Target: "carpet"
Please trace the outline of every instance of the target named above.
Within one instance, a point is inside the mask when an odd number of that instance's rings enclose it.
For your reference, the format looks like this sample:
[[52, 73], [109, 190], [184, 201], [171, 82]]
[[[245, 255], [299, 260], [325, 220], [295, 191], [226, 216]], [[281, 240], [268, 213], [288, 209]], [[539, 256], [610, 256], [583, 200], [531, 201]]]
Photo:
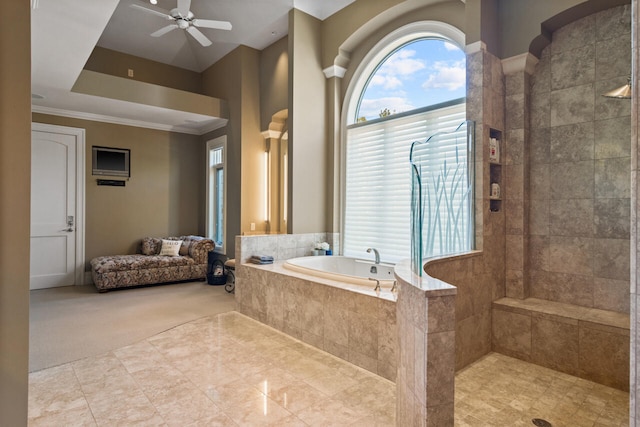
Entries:
[[30, 292], [30, 344], [29, 371], [33, 372], [88, 357], [97, 355], [132, 344], [184, 323], [203, 317], [235, 310], [234, 295], [226, 292], [223, 286], [210, 286], [203, 281], [194, 282], [138, 288], [122, 289], [100, 294], [93, 285], [76, 286], [34, 290]]

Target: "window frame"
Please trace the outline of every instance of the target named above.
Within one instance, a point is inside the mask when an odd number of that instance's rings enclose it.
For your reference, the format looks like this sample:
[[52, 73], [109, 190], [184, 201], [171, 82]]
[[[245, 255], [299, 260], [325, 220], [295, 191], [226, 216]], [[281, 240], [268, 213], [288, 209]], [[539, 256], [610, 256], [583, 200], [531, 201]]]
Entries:
[[[215, 251], [225, 254], [226, 248], [225, 242], [227, 237], [227, 174], [227, 136], [222, 136], [206, 142], [205, 168], [206, 190], [206, 219], [205, 224], [206, 230], [206, 236], [214, 241], [215, 245]], [[219, 209], [215, 204], [217, 199], [212, 186], [217, 179], [217, 174], [222, 170], [223, 189], [222, 212], [222, 239], [217, 240], [217, 213]], [[222, 149], [222, 163], [216, 164], [214, 168], [210, 163], [211, 153], [217, 149]]]

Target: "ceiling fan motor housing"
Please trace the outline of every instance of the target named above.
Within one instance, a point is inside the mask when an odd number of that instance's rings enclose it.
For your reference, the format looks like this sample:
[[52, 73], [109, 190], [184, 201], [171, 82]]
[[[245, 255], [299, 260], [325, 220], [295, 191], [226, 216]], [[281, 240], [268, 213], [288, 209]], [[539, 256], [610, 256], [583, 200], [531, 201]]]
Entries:
[[171, 18], [172, 17], [177, 20], [180, 19], [188, 21], [190, 21], [194, 18], [194, 14], [190, 11], [188, 12], [186, 16], [182, 15], [178, 9], [176, 8], [175, 8], [170, 11]]

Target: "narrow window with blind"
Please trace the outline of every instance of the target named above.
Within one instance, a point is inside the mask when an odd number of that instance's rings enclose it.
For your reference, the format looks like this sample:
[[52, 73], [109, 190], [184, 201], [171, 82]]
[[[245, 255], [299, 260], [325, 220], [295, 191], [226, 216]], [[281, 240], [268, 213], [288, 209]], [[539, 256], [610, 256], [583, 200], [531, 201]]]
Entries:
[[207, 164], [207, 221], [206, 225], [207, 231], [207, 237], [211, 238], [215, 243], [217, 251], [224, 252], [225, 248], [225, 201], [226, 197], [225, 184], [225, 160], [224, 151], [225, 136], [207, 143], [207, 151], [208, 155]]
[[[412, 142], [425, 140], [437, 133], [454, 131], [466, 118], [466, 65], [464, 52], [448, 40], [433, 37], [416, 40], [406, 43], [389, 53], [370, 76], [362, 92], [352, 94], [360, 99], [355, 115], [347, 126], [345, 152], [345, 193], [343, 219], [343, 255], [361, 258], [367, 257], [366, 248], [377, 248], [383, 261], [392, 263], [411, 257], [411, 180], [410, 151]], [[433, 150], [433, 165], [443, 162], [445, 154], [457, 147], [442, 147], [442, 150]], [[460, 152], [466, 152], [466, 138], [460, 138]]]

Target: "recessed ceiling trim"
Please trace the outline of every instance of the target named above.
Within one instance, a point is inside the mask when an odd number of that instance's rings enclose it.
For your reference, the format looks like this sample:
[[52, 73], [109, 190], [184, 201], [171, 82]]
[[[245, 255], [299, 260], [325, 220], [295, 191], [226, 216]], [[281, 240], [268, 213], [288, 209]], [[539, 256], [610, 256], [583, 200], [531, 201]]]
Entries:
[[121, 77], [109, 75], [89, 70], [82, 70], [71, 90], [73, 92], [139, 104], [209, 116], [216, 118], [228, 119], [227, 101], [204, 95]]
[[212, 131], [226, 126], [228, 119], [219, 119], [208, 125], [198, 128], [184, 127], [144, 121], [127, 119], [123, 118], [98, 114], [67, 110], [56, 108], [32, 105], [32, 112], [70, 118], [129, 126], [138, 127], [157, 130], [195, 135], [199, 136]]

